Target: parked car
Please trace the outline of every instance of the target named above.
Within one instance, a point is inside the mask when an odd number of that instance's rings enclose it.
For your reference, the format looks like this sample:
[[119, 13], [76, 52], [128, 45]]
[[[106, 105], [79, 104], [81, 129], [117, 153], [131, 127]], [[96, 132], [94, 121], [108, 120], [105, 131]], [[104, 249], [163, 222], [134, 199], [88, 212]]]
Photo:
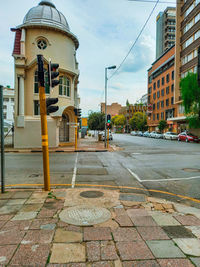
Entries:
[[150, 133], [147, 131], [143, 133], [144, 138], [145, 137], [149, 137]]
[[198, 136], [195, 136], [194, 134], [187, 132], [183, 132], [179, 134], [178, 137], [178, 141], [184, 141], [189, 142], [193, 141], [191, 142], [197, 142], [198, 144], [199, 140]]
[[137, 132], [135, 131], [131, 131], [131, 133], [129, 133], [133, 136], [136, 136], [137, 134]]
[[152, 133], [151, 131], [149, 135], [151, 138], [155, 138], [156, 131], [152, 131]]
[[158, 132], [155, 133], [155, 138], [160, 139], [164, 138], [163, 137], [163, 134]]
[[173, 140], [177, 140], [178, 139], [178, 135], [175, 133], [171, 132], [167, 132], [163, 134], [163, 138], [166, 139]]
[[[112, 132], [110, 130], [109, 133], [109, 140], [113, 140]], [[102, 141], [106, 140], [105, 139], [105, 131], [103, 131], [102, 134]], [[106, 137], [107, 139], [107, 136]]]
[[139, 136], [143, 136], [143, 132], [141, 131], [140, 131], [136, 134]]

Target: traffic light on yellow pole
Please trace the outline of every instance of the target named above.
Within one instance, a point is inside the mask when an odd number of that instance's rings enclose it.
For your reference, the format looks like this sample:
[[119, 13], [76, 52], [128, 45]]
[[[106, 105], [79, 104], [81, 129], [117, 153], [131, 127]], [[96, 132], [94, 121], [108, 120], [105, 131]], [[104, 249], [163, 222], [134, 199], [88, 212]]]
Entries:
[[50, 191], [50, 182], [49, 163], [49, 159], [48, 140], [48, 136], [47, 121], [46, 102], [45, 90], [44, 71], [44, 62], [42, 54], [37, 56], [38, 68], [38, 84], [39, 90], [40, 106], [41, 126], [42, 143], [43, 157], [43, 164], [44, 184], [44, 190], [46, 191]]

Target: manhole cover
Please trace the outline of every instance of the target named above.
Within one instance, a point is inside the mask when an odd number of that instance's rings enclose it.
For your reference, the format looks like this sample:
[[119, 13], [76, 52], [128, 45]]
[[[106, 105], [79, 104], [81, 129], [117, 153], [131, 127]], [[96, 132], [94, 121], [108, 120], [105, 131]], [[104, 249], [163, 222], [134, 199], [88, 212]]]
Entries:
[[194, 168], [184, 168], [183, 170], [187, 172], [200, 172], [200, 169]]
[[80, 196], [86, 198], [98, 198], [103, 196], [105, 194], [103, 192], [99, 191], [94, 191], [90, 190], [92, 191], [85, 191], [80, 193]]
[[61, 220], [69, 224], [80, 226], [88, 226], [105, 222], [111, 218], [111, 214], [110, 213], [107, 209], [103, 208], [86, 206], [77, 206], [75, 207], [71, 207], [62, 211], [59, 216]]

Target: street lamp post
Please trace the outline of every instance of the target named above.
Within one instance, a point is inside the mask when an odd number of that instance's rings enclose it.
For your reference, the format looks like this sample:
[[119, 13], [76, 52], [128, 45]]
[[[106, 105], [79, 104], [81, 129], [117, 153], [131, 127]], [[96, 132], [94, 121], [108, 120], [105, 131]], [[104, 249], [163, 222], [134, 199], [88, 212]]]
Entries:
[[106, 149], [107, 137], [106, 127], [107, 125], [107, 80], [108, 82], [107, 74], [107, 70], [110, 69], [114, 69], [116, 68], [115, 64], [114, 66], [106, 67], [105, 70], [105, 133], [104, 137], [105, 135], [104, 145]]

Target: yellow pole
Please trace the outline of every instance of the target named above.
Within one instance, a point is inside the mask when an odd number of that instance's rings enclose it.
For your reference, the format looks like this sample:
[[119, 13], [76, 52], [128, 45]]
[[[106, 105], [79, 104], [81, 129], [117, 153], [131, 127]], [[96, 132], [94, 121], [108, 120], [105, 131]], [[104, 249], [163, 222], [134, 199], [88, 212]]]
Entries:
[[107, 140], [107, 148], [109, 148], [109, 129], [108, 127]]
[[46, 105], [46, 100], [45, 91], [45, 87], [39, 86], [40, 107], [41, 124], [42, 140], [43, 159], [43, 165], [44, 183], [44, 190], [46, 191], [50, 191], [50, 181], [49, 164], [49, 159], [48, 140], [48, 133], [47, 124]]
[[78, 129], [77, 120], [77, 116], [75, 116], [75, 121], [76, 125], [75, 130], [75, 150], [77, 150], [77, 133]]

